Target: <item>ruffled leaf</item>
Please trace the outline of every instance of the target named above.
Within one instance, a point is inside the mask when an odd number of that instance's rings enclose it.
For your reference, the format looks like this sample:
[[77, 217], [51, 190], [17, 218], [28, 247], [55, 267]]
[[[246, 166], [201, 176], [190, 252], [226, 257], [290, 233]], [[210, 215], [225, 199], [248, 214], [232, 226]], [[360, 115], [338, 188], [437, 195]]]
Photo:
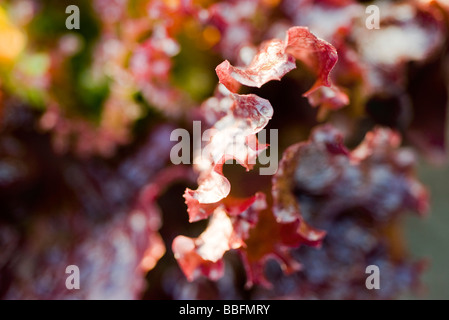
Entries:
[[176, 258], [183, 272], [189, 280], [193, 280], [202, 275], [214, 280], [218, 279], [223, 275], [224, 269], [224, 264], [222, 260], [224, 254], [231, 249], [237, 249], [246, 246], [245, 241], [249, 236], [250, 230], [258, 222], [258, 212], [266, 208], [265, 196], [262, 192], [255, 195], [247, 199], [227, 199], [215, 207], [211, 216], [208, 227], [199, 237], [194, 239], [183, 236], [176, 237], [172, 244], [172, 248]]
[[322, 86], [331, 87], [331, 81], [329, 76], [331, 71], [337, 62], [338, 58], [337, 51], [332, 45], [325, 41], [318, 38], [309, 31], [307, 27], [293, 27], [288, 30], [285, 42], [285, 52], [290, 54], [297, 59], [303, 62], [314, 72], [315, 72], [318, 78], [315, 83], [303, 96], [308, 96], [317, 89]]
[[288, 72], [296, 68], [295, 59], [299, 60], [306, 64], [316, 74], [318, 78], [313, 86], [303, 96], [307, 96], [322, 86], [331, 87], [331, 82], [329, 76], [338, 59], [337, 51], [332, 45], [323, 40], [316, 37], [309, 31], [307, 27], [293, 27], [288, 30], [285, 41], [274, 39], [263, 44], [257, 54], [246, 68], [241, 68], [233, 67], [227, 60], [220, 64], [216, 69], [217, 74], [220, 82], [224, 85], [232, 92], [237, 92], [241, 84], [254, 87], [259, 87], [271, 80], [279, 80]]
[[309, 141], [291, 146], [285, 153], [280, 166], [283, 170], [279, 170], [273, 179], [274, 212], [278, 219], [291, 220], [298, 214], [299, 205], [295, 200], [293, 190], [298, 190], [302, 193], [317, 197], [317, 201], [309, 203], [307, 207], [307, 213], [319, 210], [330, 216], [355, 207], [364, 208], [379, 219], [385, 219], [405, 209], [411, 209], [423, 214], [428, 210], [428, 197], [426, 189], [416, 180], [413, 173], [414, 157], [408, 149], [398, 149], [400, 142], [400, 136], [391, 130], [379, 128], [367, 134], [364, 141], [352, 152], [348, 151], [342, 144], [342, 134], [330, 126], [324, 126], [314, 130]]
[[188, 207], [190, 221], [196, 221], [202, 219], [207, 218], [216, 207], [217, 203], [228, 195], [230, 191], [230, 183], [223, 174], [222, 169], [225, 162], [230, 159], [235, 159], [248, 170], [252, 168], [256, 162], [257, 156], [268, 146], [259, 144], [256, 135], [261, 130], [266, 126], [273, 113], [273, 109], [268, 101], [255, 95], [243, 95], [231, 94], [233, 102], [226, 115], [217, 122], [211, 131], [210, 141], [201, 152], [201, 159], [199, 167], [202, 171], [198, 180], [199, 187], [195, 190], [187, 189], [184, 196]]
[[264, 84], [272, 80], [279, 80], [288, 72], [296, 68], [296, 66], [294, 58], [284, 52], [284, 43], [280, 40], [274, 39], [264, 43], [257, 54], [246, 68], [241, 68], [233, 67], [227, 60], [223, 62], [216, 68], [216, 72], [219, 78], [220, 83], [226, 86], [231, 92], [237, 92], [241, 84], [248, 86], [261, 88], [260, 87]]

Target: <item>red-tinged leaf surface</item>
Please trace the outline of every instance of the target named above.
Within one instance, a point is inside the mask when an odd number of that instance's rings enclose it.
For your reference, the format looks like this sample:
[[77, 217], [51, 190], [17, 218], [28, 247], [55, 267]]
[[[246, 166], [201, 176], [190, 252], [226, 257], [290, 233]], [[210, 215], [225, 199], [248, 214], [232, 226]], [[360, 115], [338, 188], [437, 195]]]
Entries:
[[218, 207], [214, 212], [207, 228], [198, 238], [193, 239], [183, 236], [179, 236], [175, 238], [172, 245], [172, 249], [179, 264], [184, 273], [189, 280], [193, 280], [199, 276], [204, 275], [212, 280], [216, 280], [223, 275], [223, 266], [222, 257], [224, 253], [236, 245], [232, 240], [233, 235], [232, 224], [225, 211]]
[[315, 83], [303, 96], [308, 96], [317, 89], [322, 86], [331, 87], [330, 73], [337, 62], [338, 56], [335, 47], [323, 40], [318, 38], [309, 31], [307, 27], [293, 27], [288, 30], [285, 42], [285, 52], [291, 55], [297, 59], [303, 62], [317, 75], [317, 79]]
[[[422, 213], [426, 212], [428, 204], [427, 190], [415, 179], [413, 170], [414, 156], [406, 149], [400, 149], [400, 136], [389, 129], [377, 129], [367, 134], [365, 140], [352, 152], [343, 146], [343, 138], [340, 132], [328, 125], [314, 130], [309, 141], [293, 145], [284, 152], [279, 169], [273, 178], [273, 214], [267, 210], [260, 214], [258, 225], [252, 230], [243, 254], [249, 285], [261, 282], [273, 290], [260, 289], [260, 297], [281, 297], [285, 294], [294, 296], [300, 299], [318, 297], [360, 298], [368, 295], [374, 298], [389, 297], [402, 290], [402, 286], [413, 287], [422, 268], [422, 263], [410, 263], [405, 260], [401, 248], [397, 248], [396, 219], [397, 215], [409, 209]], [[364, 270], [367, 260], [386, 269], [393, 282], [390, 288], [376, 295], [356, 290], [351, 286], [362, 287], [365, 283]], [[264, 266], [270, 256], [280, 262], [285, 275], [279, 276], [277, 282], [273, 282], [272, 274], [267, 278]], [[321, 246], [320, 250], [313, 250], [300, 246], [292, 258], [287, 247], [296, 248], [302, 243]], [[326, 230], [325, 242], [321, 242], [324, 232], [315, 230], [303, 222], [303, 216], [322, 229]], [[345, 273], [354, 280], [343, 285], [338, 279]], [[264, 234], [270, 234], [274, 242], [262, 244]], [[404, 278], [400, 281], [393, 275], [404, 272]], [[285, 282], [298, 289], [288, 289], [280, 284]], [[337, 287], [327, 285], [334, 281], [342, 284]], [[298, 230], [303, 230], [303, 238], [298, 238]], [[352, 266], [352, 271], [344, 271]]]
[[307, 216], [313, 212], [320, 211], [322, 215], [334, 215], [354, 207], [363, 208], [378, 219], [386, 219], [406, 209], [414, 210], [422, 214], [428, 211], [428, 195], [426, 190], [416, 179], [413, 172], [414, 156], [409, 149], [398, 149], [400, 142], [400, 136], [391, 130], [379, 128], [367, 134], [364, 141], [354, 151], [350, 152], [342, 145], [342, 135], [335, 129], [329, 126], [324, 126], [313, 131], [309, 142], [296, 144], [287, 149], [281, 162], [280, 169], [273, 179], [273, 189], [274, 211], [278, 219], [291, 220], [301, 209], [293, 193], [294, 189], [311, 196], [325, 197], [325, 200], [308, 203], [307, 210]]
[[273, 111], [270, 103], [266, 100], [253, 95], [243, 95], [231, 94], [233, 102], [226, 115], [219, 120], [211, 130], [211, 136], [209, 141], [201, 152], [201, 159], [195, 158], [199, 162], [198, 167], [201, 171], [198, 181], [199, 187], [195, 190], [187, 189], [184, 195], [188, 209], [191, 222], [207, 218], [215, 208], [217, 203], [228, 195], [231, 187], [229, 182], [222, 172], [224, 163], [230, 159], [235, 159], [249, 171], [256, 162], [256, 157], [268, 146], [259, 144], [256, 135], [261, 130], [265, 127], [272, 115]]
[[341, 89], [336, 86], [330, 87], [321, 87], [319, 88], [308, 96], [310, 104], [315, 107], [320, 105], [330, 110], [337, 110], [349, 104], [349, 98]]
[[245, 241], [248, 237], [251, 229], [258, 222], [258, 212], [266, 208], [265, 196], [262, 192], [255, 195], [247, 199], [227, 199], [217, 206], [213, 212], [207, 228], [199, 237], [194, 239], [183, 236], [179, 236], [175, 238], [172, 245], [172, 249], [179, 264], [186, 277], [191, 281], [203, 275], [213, 280], [216, 280], [222, 277], [224, 272], [222, 259], [224, 254], [231, 249], [238, 249], [245, 245]]
[[[283, 222], [275, 218], [270, 208], [269, 210], [264, 210], [260, 213], [258, 223], [255, 228], [251, 230], [249, 239], [246, 242], [246, 247], [241, 250], [241, 254], [247, 276], [246, 287], [249, 288], [256, 284], [259, 284], [265, 287], [273, 287], [264, 272], [266, 263], [270, 259], [274, 259], [280, 264], [282, 271], [288, 274], [301, 270], [301, 264], [290, 256], [290, 248], [296, 248], [302, 244], [305, 244], [319, 247], [326, 232], [309, 227], [302, 219], [299, 214], [293, 222]], [[267, 235], [270, 235], [270, 242], [265, 241]]]
[[337, 87], [331, 85], [330, 74], [338, 59], [337, 50], [330, 44], [323, 40], [316, 37], [305, 27], [295, 27], [288, 29], [285, 41], [274, 39], [266, 42], [262, 44], [258, 52], [248, 66], [244, 68], [233, 67], [227, 60], [222, 62], [216, 69], [219, 82], [232, 92], [237, 92], [242, 85], [259, 88], [264, 84], [272, 80], [279, 80], [287, 73], [296, 68], [295, 58], [300, 60], [312, 70], [318, 78], [312, 88], [303, 95], [308, 97], [312, 106], [321, 106], [323, 111], [339, 109], [349, 104], [349, 97]]
[[248, 209], [256, 200], [255, 198], [257, 195], [248, 198], [238, 199], [231, 197], [225, 197], [218, 201], [211, 203], [204, 203], [192, 197], [196, 194], [198, 190], [194, 191], [187, 188], [184, 194], [185, 202], [187, 206], [187, 210], [189, 214], [189, 222], [193, 222], [208, 218], [212, 214], [216, 208], [220, 206], [224, 206], [227, 213], [231, 216], [237, 216], [242, 212]]
[[239, 68], [231, 66], [227, 60], [217, 66], [216, 71], [220, 82], [233, 92], [237, 92], [239, 88], [239, 83], [248, 86], [255, 87], [259, 87], [271, 80], [279, 80], [288, 72], [296, 68], [296, 65], [293, 57], [284, 52], [284, 43], [280, 40], [275, 39], [263, 43], [257, 54], [246, 68]]
[[198, 180], [199, 187], [195, 190], [187, 188], [184, 194], [189, 214], [189, 221], [192, 222], [208, 218], [216, 208], [221, 200], [227, 197], [231, 187], [229, 182], [223, 174], [223, 163], [215, 165], [211, 171], [206, 171], [202, 172]]
[[226, 88], [232, 92], [237, 93], [241, 86], [240, 84], [235, 78], [237, 75], [236, 71], [238, 71], [241, 75], [243, 72], [242, 70], [232, 66], [227, 59], [220, 64], [217, 66], [215, 70], [218, 77], [220, 83], [224, 85]]
[[222, 85], [218, 85], [215, 91], [214, 96], [207, 99], [201, 106], [201, 111], [206, 121], [209, 126], [213, 126], [217, 121], [226, 116], [234, 103], [234, 100], [228, 89]]
[[320, 112], [318, 117], [321, 121], [325, 117], [326, 113], [330, 110], [337, 110], [343, 108], [349, 104], [349, 97], [337, 86], [334, 85], [330, 87], [326, 87], [322, 86], [313, 92], [308, 96], [308, 100], [310, 104], [314, 107], [320, 107]]
[[235, 92], [240, 88], [239, 84], [256, 87], [260, 87], [267, 82], [271, 80], [279, 80], [287, 73], [296, 67], [294, 58], [303, 62], [315, 73], [318, 79], [312, 87], [303, 95], [307, 96], [322, 86], [331, 87], [331, 82], [329, 76], [330, 72], [337, 62], [338, 58], [336, 49], [330, 44], [323, 40], [316, 37], [305, 27], [293, 27], [288, 30], [285, 41], [275, 39], [264, 43], [257, 54], [246, 68], [238, 68], [231, 66], [229, 62], [225, 61], [216, 68], [220, 83], [226, 86], [230, 91]]
[[201, 166], [206, 167], [205, 163], [215, 164], [222, 163], [229, 159], [235, 159], [248, 170], [252, 168], [255, 163], [256, 156], [267, 147], [259, 144], [254, 136], [264, 128], [273, 114], [273, 110], [269, 101], [252, 94], [248, 95], [231, 94], [233, 102], [226, 115], [216, 122], [210, 133], [209, 142], [202, 151], [201, 158]]

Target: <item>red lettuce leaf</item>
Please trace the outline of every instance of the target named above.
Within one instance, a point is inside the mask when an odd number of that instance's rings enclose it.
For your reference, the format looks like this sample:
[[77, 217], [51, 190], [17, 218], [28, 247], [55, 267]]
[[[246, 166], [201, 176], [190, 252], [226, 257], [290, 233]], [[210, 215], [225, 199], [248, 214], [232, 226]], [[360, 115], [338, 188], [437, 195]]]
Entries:
[[223, 276], [224, 269], [223, 256], [226, 252], [232, 249], [237, 249], [246, 246], [245, 241], [249, 236], [250, 230], [258, 222], [258, 212], [266, 208], [265, 195], [262, 193], [258, 193], [247, 199], [227, 199], [215, 207], [207, 228], [199, 237], [194, 239], [183, 236], [179, 236], [175, 238], [172, 245], [172, 249], [179, 264], [186, 277], [191, 281], [203, 275], [213, 280], [217, 280]]
[[309, 31], [307, 27], [292, 27], [287, 32], [285, 41], [275, 39], [264, 43], [257, 54], [246, 68], [240, 68], [234, 67], [226, 60], [218, 66], [216, 70], [220, 82], [233, 92], [237, 92], [241, 84], [254, 87], [260, 87], [267, 82], [271, 80], [279, 80], [287, 73], [296, 67], [293, 58], [301, 61], [307, 65], [312, 71], [316, 73], [318, 79], [312, 87], [303, 95], [307, 96], [317, 89], [322, 86], [331, 87], [331, 82], [329, 76], [330, 72], [337, 62], [338, 58], [336, 49], [330, 44], [323, 40], [316, 37]]
[[271, 80], [279, 80], [287, 73], [296, 67], [295, 62], [293, 57], [285, 53], [284, 46], [284, 41], [273, 39], [262, 44], [257, 54], [249, 65], [245, 69], [234, 67], [226, 60], [216, 67], [216, 71], [220, 82], [233, 92], [237, 92], [240, 87], [239, 83], [248, 86], [255, 87], [259, 87]]
[[397, 133], [389, 129], [379, 128], [367, 133], [365, 139], [357, 148], [352, 151], [347, 150], [342, 143], [342, 134], [329, 125], [314, 130], [309, 141], [291, 146], [284, 154], [280, 167], [288, 170], [279, 170], [273, 179], [274, 212], [278, 219], [291, 220], [298, 214], [298, 210], [303, 211], [295, 200], [293, 190], [318, 198], [307, 204], [307, 215], [315, 211], [320, 211], [322, 215], [332, 216], [340, 212], [354, 208], [363, 208], [380, 220], [397, 214], [406, 209], [414, 210], [422, 214], [428, 211], [428, 194], [425, 188], [415, 179], [413, 168], [415, 161], [413, 153], [407, 149], [399, 149], [401, 139]]
[[226, 115], [219, 120], [212, 129], [210, 141], [201, 152], [201, 159], [198, 166], [201, 172], [198, 182], [199, 186], [195, 191], [187, 189], [184, 195], [188, 209], [191, 222], [207, 218], [216, 207], [217, 203], [228, 195], [231, 187], [229, 182], [222, 172], [224, 163], [230, 159], [235, 159], [249, 171], [256, 162], [256, 157], [268, 146], [259, 144], [256, 135], [261, 130], [265, 127], [272, 115], [273, 111], [270, 103], [266, 100], [253, 95], [243, 95], [231, 94], [233, 102]]
[[337, 62], [338, 58], [336, 49], [330, 43], [318, 38], [309, 31], [307, 27], [293, 27], [288, 30], [285, 42], [285, 52], [290, 54], [297, 59], [305, 63], [311, 70], [315, 72], [318, 78], [315, 83], [303, 96], [307, 96], [322, 86], [331, 87], [331, 82], [329, 76], [331, 71]]

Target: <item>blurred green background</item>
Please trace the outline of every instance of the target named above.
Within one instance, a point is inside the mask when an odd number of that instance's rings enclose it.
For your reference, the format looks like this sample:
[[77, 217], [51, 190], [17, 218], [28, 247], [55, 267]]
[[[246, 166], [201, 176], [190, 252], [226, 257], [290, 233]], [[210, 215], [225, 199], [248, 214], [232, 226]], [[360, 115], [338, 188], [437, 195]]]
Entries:
[[[424, 258], [428, 260], [428, 269], [423, 273], [422, 281], [425, 287], [423, 292], [416, 296], [405, 297], [415, 299], [449, 299], [449, 193], [449, 165], [437, 166], [431, 165], [422, 159], [418, 168], [418, 175], [420, 179], [428, 188], [430, 192], [431, 202], [431, 208], [428, 216], [423, 218], [413, 215], [408, 215], [405, 220], [405, 233], [409, 251], [412, 256], [416, 258]], [[445, 135], [449, 138], [449, 132]]]

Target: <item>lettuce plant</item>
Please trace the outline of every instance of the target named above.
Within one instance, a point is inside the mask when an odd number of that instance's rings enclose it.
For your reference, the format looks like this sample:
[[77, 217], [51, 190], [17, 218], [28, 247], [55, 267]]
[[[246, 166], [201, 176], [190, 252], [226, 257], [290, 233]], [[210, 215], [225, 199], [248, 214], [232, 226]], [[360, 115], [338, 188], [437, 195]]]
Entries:
[[[447, 44], [449, 6], [442, 0], [385, 1], [368, 4], [354, 0], [238, 0], [220, 1], [194, 0], [79, 1], [80, 29], [67, 30], [65, 22], [70, 1], [23, 0], [2, 2], [0, 9], [0, 297], [8, 299], [38, 298], [57, 299], [204, 299], [277, 298], [300, 299], [392, 299], [420, 288], [420, 278], [426, 262], [410, 258], [401, 239], [401, 220], [409, 210], [424, 216], [430, 208], [428, 191], [414, 172], [418, 156], [433, 164], [446, 162]], [[380, 290], [369, 290], [365, 285], [367, 266], [378, 266], [383, 280]], [[80, 290], [67, 289], [64, 270], [71, 264], [80, 268]], [[173, 161], [177, 144], [172, 132], [193, 133], [181, 157], [187, 161]], [[372, 16], [367, 5], [374, 5], [380, 16]], [[198, 139], [195, 133], [198, 121], [202, 131]]]

